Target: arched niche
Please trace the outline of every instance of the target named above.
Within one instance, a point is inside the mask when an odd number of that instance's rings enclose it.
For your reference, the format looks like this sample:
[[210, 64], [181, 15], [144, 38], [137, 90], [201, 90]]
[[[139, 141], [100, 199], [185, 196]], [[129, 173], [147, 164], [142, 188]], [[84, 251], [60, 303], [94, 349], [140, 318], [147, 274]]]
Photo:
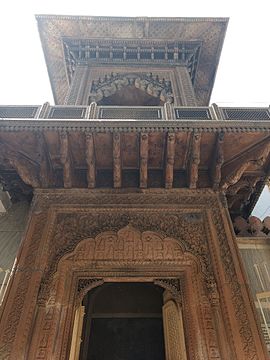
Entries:
[[111, 74], [93, 81], [89, 97], [89, 104], [94, 101], [99, 105], [122, 106], [162, 106], [166, 102], [173, 103], [173, 97], [171, 83], [169, 80], [161, 79], [156, 74], [155, 76], [151, 73], [124, 73], [120, 74], [116, 73], [111, 73]]

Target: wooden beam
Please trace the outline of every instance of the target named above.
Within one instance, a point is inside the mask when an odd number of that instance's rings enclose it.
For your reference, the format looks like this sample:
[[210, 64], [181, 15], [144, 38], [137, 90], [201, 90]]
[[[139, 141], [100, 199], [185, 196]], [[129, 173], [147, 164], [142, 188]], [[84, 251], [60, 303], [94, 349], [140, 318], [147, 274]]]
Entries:
[[96, 183], [96, 169], [95, 160], [94, 143], [93, 134], [91, 133], [86, 133], [85, 135], [86, 153], [87, 173], [87, 180], [88, 188], [94, 188]]
[[172, 188], [173, 182], [174, 161], [175, 155], [175, 133], [168, 133], [167, 136], [167, 142], [166, 157], [166, 161], [165, 180], [165, 188], [169, 189]]
[[190, 159], [188, 169], [188, 175], [189, 179], [188, 180], [189, 188], [191, 189], [195, 189], [197, 188], [198, 174], [198, 168], [200, 161], [200, 154], [201, 134], [199, 133], [193, 133], [191, 151]]
[[212, 175], [213, 189], [216, 190], [220, 187], [219, 186], [221, 179], [221, 169], [224, 162], [224, 133], [219, 133], [217, 136], [215, 151], [214, 160], [212, 170]]
[[118, 133], [113, 133], [113, 182], [114, 188], [120, 188], [121, 186], [122, 179], [121, 172], [121, 145], [120, 140], [121, 142], [120, 134]]
[[140, 188], [147, 188], [148, 172], [148, 134], [146, 133], [141, 133], [140, 136]]
[[69, 142], [68, 133], [66, 132], [61, 132], [60, 135], [60, 160], [63, 166], [63, 176], [64, 188], [71, 188], [72, 186], [72, 180], [73, 174], [72, 163], [70, 155], [69, 146]]

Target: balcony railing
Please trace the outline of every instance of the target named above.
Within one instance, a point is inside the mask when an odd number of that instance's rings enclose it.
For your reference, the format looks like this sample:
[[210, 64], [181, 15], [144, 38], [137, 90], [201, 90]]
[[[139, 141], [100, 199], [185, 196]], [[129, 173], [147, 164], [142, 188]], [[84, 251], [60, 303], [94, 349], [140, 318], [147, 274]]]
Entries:
[[192, 120], [196, 121], [200, 120], [227, 121], [270, 121], [270, 109], [266, 107], [261, 108], [255, 107], [219, 107], [214, 104], [208, 107], [178, 107], [167, 103], [163, 107], [159, 106], [97, 106], [96, 102], [86, 106], [73, 106], [63, 105], [51, 106], [48, 102], [43, 105], [19, 106], [14, 105], [4, 106], [0, 106], [0, 119], [55, 119], [64, 119], [83, 120], [87, 119], [112, 120], [179, 120]]

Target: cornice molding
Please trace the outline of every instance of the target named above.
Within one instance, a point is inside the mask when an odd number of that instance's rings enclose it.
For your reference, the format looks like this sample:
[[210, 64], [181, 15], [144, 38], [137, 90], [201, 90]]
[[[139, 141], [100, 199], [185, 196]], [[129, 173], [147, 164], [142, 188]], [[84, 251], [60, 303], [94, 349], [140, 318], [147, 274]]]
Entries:
[[225, 132], [229, 133], [250, 132], [261, 132], [270, 133], [270, 121], [214, 121], [212, 120], [208, 121], [204, 120], [200, 121], [182, 121], [172, 120], [174, 121], [150, 120], [145, 121], [137, 120], [121, 120], [117, 121], [111, 120], [104, 121], [90, 120], [63, 120], [59, 119], [47, 120], [41, 120], [25, 119], [21, 120], [15, 119], [10, 119], [6, 120], [0, 120], [0, 131], [19, 131], [64, 130], [70, 131], [93, 132], [151, 132], [155, 131], [162, 132], [175, 131], [188, 132], [192, 131], [199, 132]]

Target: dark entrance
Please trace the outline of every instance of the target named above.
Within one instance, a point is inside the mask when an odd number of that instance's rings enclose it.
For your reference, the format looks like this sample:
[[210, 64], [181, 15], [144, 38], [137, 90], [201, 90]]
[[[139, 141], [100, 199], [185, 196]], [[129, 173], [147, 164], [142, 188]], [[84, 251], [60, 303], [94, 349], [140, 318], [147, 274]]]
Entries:
[[147, 283], [108, 283], [88, 293], [84, 298], [85, 314], [82, 337], [83, 340], [80, 353], [80, 360], [165, 360], [163, 326], [162, 321], [163, 289], [153, 284]]

